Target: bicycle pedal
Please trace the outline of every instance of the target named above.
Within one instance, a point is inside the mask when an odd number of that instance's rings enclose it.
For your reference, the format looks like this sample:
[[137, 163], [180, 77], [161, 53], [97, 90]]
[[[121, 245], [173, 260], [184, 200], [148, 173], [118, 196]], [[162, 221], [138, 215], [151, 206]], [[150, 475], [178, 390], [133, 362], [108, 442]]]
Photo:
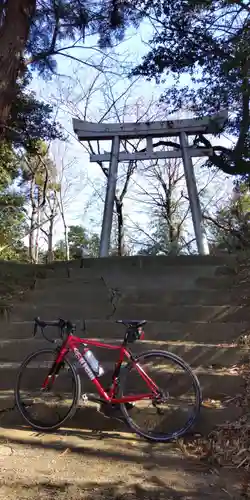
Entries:
[[89, 399], [87, 394], [85, 393], [81, 395], [81, 398], [84, 404], [87, 404]]

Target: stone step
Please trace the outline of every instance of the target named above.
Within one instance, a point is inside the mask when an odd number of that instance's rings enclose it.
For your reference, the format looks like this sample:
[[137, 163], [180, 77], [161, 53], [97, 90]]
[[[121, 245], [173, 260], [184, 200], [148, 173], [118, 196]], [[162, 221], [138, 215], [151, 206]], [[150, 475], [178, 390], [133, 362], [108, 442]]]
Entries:
[[[206, 367], [210, 366], [217, 367], [229, 367], [233, 365], [242, 358], [242, 351], [233, 344], [221, 344], [220, 346], [208, 344], [196, 344], [185, 342], [169, 342], [150, 339], [145, 341], [139, 341], [129, 346], [131, 350], [134, 354], [149, 350], [168, 350], [180, 356], [193, 367], [197, 367], [201, 366]], [[22, 362], [27, 355], [37, 350], [50, 347], [49, 342], [41, 338], [36, 339], [32, 338], [23, 340], [0, 340], [0, 363], [5, 362]], [[101, 348], [90, 347], [93, 351], [100, 362], [116, 362], [120, 352]], [[102, 339], [98, 338], [99, 341], [114, 344], [118, 346], [121, 344], [122, 338], [114, 339]]]
[[[93, 432], [98, 431], [114, 431], [128, 433], [130, 431], [126, 424], [115, 418], [108, 418], [98, 411], [98, 405], [89, 401], [85, 406], [81, 402], [78, 410], [74, 417], [63, 426], [64, 429], [87, 429]], [[241, 415], [241, 410], [233, 406], [223, 407], [223, 405], [219, 405], [219, 408], [210, 408], [203, 406], [192, 431], [204, 435], [208, 435], [217, 425], [221, 425], [227, 422], [235, 421]], [[13, 408], [14, 403], [14, 399], [7, 394], [0, 393], [0, 410], [11, 410], [1, 413], [1, 434], [7, 439], [12, 439], [13, 435], [13, 428], [26, 428], [27, 424], [23, 419], [17, 408]]]
[[56, 297], [54, 303], [40, 304], [32, 304], [20, 303], [12, 309], [8, 311], [10, 321], [31, 321], [34, 317], [39, 316], [47, 320], [64, 316], [67, 320], [81, 317], [87, 320], [94, 319], [108, 319], [112, 316], [113, 319], [128, 318], [134, 318], [145, 319], [149, 321], [179, 321], [183, 323], [195, 321], [220, 322], [225, 322], [250, 321], [250, 309], [249, 305], [237, 306], [226, 305], [220, 306], [196, 305], [176, 305], [170, 304], [166, 306], [162, 304], [125, 304], [119, 301], [115, 304], [115, 310], [109, 300], [97, 303], [90, 301], [80, 305], [71, 300], [64, 303], [56, 302]]
[[73, 303], [74, 306], [78, 306], [80, 311], [83, 307], [89, 310], [93, 311], [93, 308], [97, 308], [105, 313], [105, 309], [109, 308], [111, 303], [111, 292], [102, 286], [101, 288], [91, 287], [84, 287], [82, 289], [69, 288], [65, 287], [65, 288], [60, 287], [48, 289], [48, 293], [43, 290], [28, 291], [25, 295], [25, 299], [14, 305], [15, 311], [21, 311], [29, 306], [33, 309], [35, 309], [39, 306], [50, 306], [51, 304], [55, 304], [57, 308]]
[[[74, 287], [78, 290], [82, 290], [84, 287], [107, 288], [118, 288], [120, 291], [129, 286], [135, 286], [142, 290], [147, 289], [152, 290], [165, 289], [166, 291], [171, 289], [176, 290], [180, 289], [185, 290], [191, 289], [196, 287], [196, 280], [194, 276], [190, 276], [189, 279], [185, 278], [180, 274], [169, 276], [162, 273], [152, 276], [150, 273], [134, 272], [132, 273], [117, 273], [113, 275], [108, 274], [101, 276], [101, 275], [92, 277], [82, 276], [81, 275], [70, 278], [62, 277], [49, 278], [41, 280], [37, 280], [35, 289], [46, 290], [56, 287], [67, 288], [69, 289]], [[223, 282], [227, 279], [226, 284], [228, 284], [228, 277], [223, 276], [216, 278], [206, 278], [211, 280], [213, 280], [215, 286], [217, 280]]]
[[235, 257], [229, 256], [181, 256], [177, 257], [163, 256], [154, 257], [136, 256], [131, 257], [113, 257], [98, 259], [85, 259], [85, 269], [80, 269], [80, 261], [60, 262], [55, 262], [50, 265], [39, 265], [21, 264], [5, 261], [0, 263], [0, 273], [2, 277], [11, 278], [48, 278], [69, 277], [71, 275], [79, 276], [80, 272], [90, 276], [98, 275], [105, 271], [106, 274], [116, 274], [117, 272], [125, 274], [130, 271], [133, 273], [138, 269], [144, 272], [151, 273], [163, 273], [166, 269], [168, 273], [177, 274], [179, 267], [184, 274], [189, 267], [192, 273], [201, 275], [209, 273], [209, 274], [223, 271], [234, 270], [236, 261]]
[[133, 318], [144, 318], [153, 321], [162, 321], [166, 320], [174, 322], [178, 320], [185, 323], [194, 321], [219, 322], [235, 322], [250, 321], [250, 305], [234, 306], [230, 305], [230, 304], [217, 306], [201, 305], [176, 305], [170, 304], [165, 306], [153, 303], [151, 304], [131, 304], [128, 306], [120, 301], [117, 305], [113, 318], [125, 318], [129, 315]]
[[168, 275], [163, 272], [159, 272], [159, 274], [142, 271], [134, 271], [129, 273], [119, 272], [113, 274], [105, 273], [97, 275], [85, 275], [78, 274], [72, 278], [54, 276], [53, 278], [49, 277], [45, 279], [38, 279], [35, 284], [35, 290], [49, 290], [55, 287], [63, 289], [75, 287], [76, 291], [80, 290], [84, 287], [91, 286], [99, 288], [105, 287], [110, 288], [117, 288], [121, 291], [131, 286], [136, 287], [140, 290], [161, 290], [165, 289], [165, 292], [184, 290], [188, 291], [197, 289], [201, 290], [214, 289], [220, 290], [231, 289], [234, 283], [234, 277], [225, 275], [214, 276], [210, 268], [205, 267], [203, 273], [199, 271], [196, 273], [190, 273], [186, 276], [181, 270], [175, 269], [173, 273]]
[[209, 289], [214, 289], [216, 288], [221, 290], [225, 290], [229, 288], [234, 287], [233, 286], [235, 282], [235, 278], [231, 276], [225, 275], [215, 276], [211, 275], [207, 277], [198, 276], [196, 280], [195, 279], [195, 284], [196, 288]]
[[[243, 381], [240, 376], [230, 372], [228, 369], [208, 369], [198, 368], [194, 370], [198, 377], [202, 388], [204, 399], [210, 398], [214, 400], [231, 396], [233, 397], [241, 392], [243, 387]], [[2, 391], [13, 391], [16, 383], [17, 371], [20, 365], [19, 363], [6, 363], [2, 362], [0, 368], [0, 396]], [[47, 368], [29, 368], [29, 386], [30, 390], [37, 388], [38, 381], [40, 381], [47, 375]], [[105, 374], [100, 380], [105, 387], [110, 381], [113, 370], [113, 363], [103, 363]], [[87, 377], [84, 370], [80, 369], [79, 372], [81, 375], [83, 392], [93, 392], [93, 385]], [[170, 379], [171, 372], [165, 371], [157, 374], [157, 381], [162, 386], [166, 383], [166, 379]], [[136, 390], [141, 391], [145, 390], [145, 384], [142, 379], [135, 377]], [[58, 380], [58, 390], [65, 390], [65, 377], [61, 376]], [[189, 379], [184, 375], [183, 381], [189, 383]]]
[[48, 288], [48, 291], [52, 287], [59, 287], [64, 286], [62, 287], [78, 284], [82, 287], [83, 286], [93, 286], [97, 287], [99, 286], [104, 287], [104, 282], [100, 273], [94, 275], [91, 271], [83, 275], [81, 274], [73, 278], [66, 276], [48, 276], [44, 279], [38, 278], [36, 280], [34, 290], [40, 289], [43, 290]]
[[[137, 267], [137, 268], [152, 269], [182, 267], [197, 267], [199, 266], [203, 268], [208, 267], [229, 266], [233, 268], [236, 262], [235, 256], [226, 255], [216, 256], [184, 255], [179, 256], [159, 256], [155, 257], [149, 256], [139, 256], [119, 257], [95, 258], [86, 258], [84, 261], [85, 268], [104, 269], [127, 269]], [[73, 269], [79, 267], [79, 261], [70, 261], [67, 265]], [[66, 266], [62, 261], [60, 264], [55, 262], [49, 267], [57, 268]]]
[[236, 305], [242, 305], [242, 300], [237, 290], [229, 290], [223, 291], [216, 289], [203, 289], [181, 290], [183, 289], [175, 290], [166, 290], [166, 288], [160, 288], [157, 290], [145, 289], [141, 290], [136, 287], [127, 287], [122, 290], [121, 304], [131, 304], [135, 303], [143, 306], [152, 304], [155, 302], [159, 305], [182, 305], [186, 306], [190, 305], [224, 306], [225, 304]]
[[[121, 267], [114, 270], [105, 269], [99, 271], [99, 277], [102, 277], [113, 286], [119, 286], [125, 279], [125, 283], [144, 283], [153, 286], [158, 285], [158, 282], [165, 284], [167, 288], [170, 288], [176, 281], [186, 287], [190, 286], [200, 278], [208, 279], [215, 278], [219, 280], [225, 278], [233, 280], [235, 276], [225, 274], [216, 267], [187, 266], [181, 267], [177, 267], [168, 267], [155, 269], [150, 267], [148, 269], [132, 267], [128, 269]], [[91, 273], [89, 269], [79, 271], [74, 268], [70, 273], [70, 279], [78, 280], [85, 279], [91, 279]], [[95, 279], [98, 275], [95, 270]]]
[[[192, 255], [170, 256], [159, 256], [155, 257], [149, 256], [135, 256], [121, 257], [123, 258], [113, 256], [105, 258], [88, 258], [84, 260], [85, 264], [85, 268], [95, 268], [99, 269], [116, 268], [143, 267], [147, 269], [151, 268], [174, 267], [199, 266], [203, 267], [212, 266], [226, 266], [234, 267], [237, 262], [237, 257], [232, 255], [228, 255], [211, 256]], [[0, 261], [0, 272], [4, 271], [9, 274], [13, 272], [21, 274], [30, 273], [34, 271], [51, 270], [55, 271], [67, 268], [79, 268], [80, 264], [80, 260], [67, 261], [56, 261], [50, 264], [45, 265], [41, 264], [38, 265], [18, 263], [10, 261]]]
[[[216, 289], [194, 289], [190, 290], [176, 289], [167, 290], [165, 286], [154, 288], [148, 288], [137, 286], [126, 286], [123, 284], [116, 293], [119, 299], [121, 304], [128, 306], [135, 303], [141, 305], [150, 305], [154, 303], [158, 305], [201, 305], [222, 306], [226, 304], [237, 305], [242, 305], [242, 298], [237, 290], [232, 289], [223, 291]], [[55, 302], [67, 303], [70, 297], [74, 297], [74, 303], [80, 306], [90, 304], [108, 303], [111, 292], [100, 282], [99, 286], [88, 283], [80, 284], [75, 282], [67, 283], [63, 286], [52, 286], [45, 290], [37, 289], [25, 294], [25, 302], [29, 302], [29, 304], [47, 304]]]
[[181, 275], [187, 279], [202, 277], [208, 277], [222, 275], [230, 273], [227, 267], [223, 266], [209, 265], [202, 266], [196, 263], [180, 266], [177, 264], [171, 266], [168, 261], [167, 265], [158, 265], [154, 266], [151, 261], [147, 261], [142, 267], [138, 261], [132, 262], [133, 261], [125, 262], [123, 259], [114, 265], [104, 265], [102, 261], [92, 267], [90, 258], [85, 264], [91, 267], [80, 268], [78, 263], [77, 265], [69, 264], [69, 266], [53, 267], [49, 268], [45, 266], [37, 267], [34, 271], [33, 275], [36, 280], [57, 279], [79, 279], [98, 280], [101, 276], [118, 281], [124, 276], [134, 277], [138, 280], [149, 276], [154, 279], [164, 275], [165, 279], [170, 279], [177, 275]]
[[107, 319], [113, 312], [113, 308], [110, 301], [102, 302], [98, 304], [94, 302], [86, 303], [82, 302], [82, 306], [74, 303], [74, 299], [72, 298], [65, 303], [56, 303], [58, 302], [43, 304], [38, 303], [36, 304], [31, 304], [21, 303], [17, 305], [9, 311], [9, 319], [12, 321], [30, 320], [31, 321], [38, 316], [46, 320], [56, 319], [63, 317], [70, 320], [76, 317], [80, 317], [84, 318], [88, 317], [91, 319]]
[[[208, 323], [204, 321], [197, 321], [184, 323], [179, 321], [174, 322], [164, 321], [159, 321], [153, 322], [149, 321], [144, 327], [146, 339], [152, 339], [160, 341], [184, 341], [188, 342], [216, 344], [225, 342], [230, 343], [237, 341], [241, 334], [248, 332], [250, 328], [248, 322], [218, 322]], [[85, 336], [96, 338], [123, 338], [125, 331], [125, 327], [116, 323], [113, 319], [109, 320], [86, 320], [86, 326], [87, 330]], [[0, 336], [1, 340], [31, 338], [33, 332], [34, 324], [32, 320], [30, 321], [21, 321], [15, 322], [1, 321]], [[82, 330], [83, 320], [77, 316], [71, 320], [77, 325], [77, 335], [83, 336]], [[54, 328], [47, 328], [47, 332], [54, 338], [57, 333]], [[55, 319], [55, 316], [45, 319]]]
[[57, 287], [55, 290], [53, 287], [48, 289], [48, 293], [43, 290], [28, 291], [25, 295], [24, 300], [17, 302], [12, 306], [12, 310], [18, 311], [18, 313], [29, 306], [33, 309], [35, 309], [40, 305], [43, 307], [54, 305], [57, 309], [60, 305], [63, 308], [72, 304], [74, 308], [77, 305], [80, 311], [84, 306], [91, 310], [95, 307], [99, 307], [102, 311], [104, 307], [110, 307], [112, 293], [103, 288], [82, 288], [84, 289], [67, 288]]
[[[211, 256], [189, 255], [182, 255], [180, 256], [159, 256], [155, 257], [151, 256], [138, 256], [118, 257], [96, 258], [88, 258], [84, 259], [84, 267], [80, 269], [80, 259], [74, 260], [68, 262], [58, 261], [48, 265], [30, 266], [30, 270], [33, 269], [40, 271], [44, 270], [58, 272], [61, 270], [68, 269], [84, 272], [89, 270], [96, 271], [108, 270], [109, 272], [115, 270], [122, 270], [127, 271], [135, 268], [140, 269], [155, 270], [172, 268], [190, 268], [199, 267], [203, 269], [207, 267], [214, 268], [230, 268], [232, 273], [238, 263], [234, 256]], [[22, 265], [23, 269], [28, 269], [28, 265]]]

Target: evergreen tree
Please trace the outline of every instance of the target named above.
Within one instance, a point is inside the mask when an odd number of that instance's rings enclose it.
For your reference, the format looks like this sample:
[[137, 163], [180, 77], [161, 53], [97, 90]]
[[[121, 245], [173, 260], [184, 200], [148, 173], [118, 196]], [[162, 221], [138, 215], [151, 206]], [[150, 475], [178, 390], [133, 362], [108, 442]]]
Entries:
[[155, 211], [155, 212], [151, 226], [151, 233], [144, 245], [139, 251], [138, 254], [145, 255], [157, 255], [161, 254], [170, 255], [177, 255], [181, 252], [182, 234], [182, 229], [176, 219], [175, 221], [173, 216], [171, 222], [163, 215], [162, 211]]
[[[88, 233], [84, 227], [80, 225], [70, 225], [68, 232], [68, 238], [70, 254], [70, 259], [76, 259], [81, 257], [81, 246], [83, 245], [89, 257], [99, 257], [100, 237], [95, 233]], [[64, 240], [57, 241], [56, 247], [54, 253], [55, 258], [59, 260], [65, 260], [65, 244]]]
[[56, 71], [55, 56], [60, 55], [71, 47], [83, 45], [87, 35], [94, 35], [98, 34], [100, 47], [110, 47], [114, 41], [123, 37], [125, 27], [137, 17], [133, 14], [132, 3], [125, 1], [113, 0], [90, 2], [86, 0], [6, 0], [0, 4], [0, 37], [1, 41], [0, 50], [0, 110], [1, 124], [6, 126], [10, 113], [11, 107], [16, 98], [18, 78], [22, 78], [28, 66], [46, 76]]
[[[250, 6], [249, 0], [149, 0], [145, 2], [139, 0], [136, 7], [141, 11], [141, 15], [150, 17], [155, 27], [154, 35], [149, 45], [150, 49], [139, 66], [134, 69], [133, 74], [145, 76], [149, 80], [154, 78], [158, 82], [167, 80], [168, 76], [174, 76], [174, 82], [172, 86], [167, 88], [161, 100], [165, 105], [168, 113], [182, 110], [191, 110], [197, 116], [214, 113], [226, 108], [230, 112], [225, 131], [235, 136], [235, 144], [230, 148], [219, 146], [214, 147], [214, 154], [210, 159], [209, 163], [218, 167], [228, 174], [245, 176], [249, 180], [250, 166], [250, 118], [249, 114], [250, 90]], [[196, 143], [208, 147], [212, 146], [204, 136], [196, 137]], [[182, 76], [186, 76], [192, 82], [182, 85]]]
[[234, 252], [238, 250], [242, 250], [250, 247], [250, 193], [248, 185], [244, 183], [238, 183], [237, 192], [234, 191], [233, 196], [226, 202], [224, 206], [220, 207], [213, 217], [205, 216], [205, 218], [209, 223], [209, 227], [212, 238], [212, 245], [214, 249], [223, 250], [230, 253]]

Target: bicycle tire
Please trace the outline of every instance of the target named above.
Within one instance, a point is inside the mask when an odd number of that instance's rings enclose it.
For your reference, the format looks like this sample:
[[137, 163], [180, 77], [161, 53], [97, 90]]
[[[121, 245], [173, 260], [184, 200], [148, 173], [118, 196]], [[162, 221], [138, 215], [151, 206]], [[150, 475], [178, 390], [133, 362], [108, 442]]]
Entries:
[[18, 409], [24, 419], [33, 429], [44, 432], [51, 432], [56, 430], [62, 426], [65, 422], [73, 417], [78, 407], [78, 403], [80, 398], [81, 392], [81, 383], [79, 375], [76, 370], [73, 364], [66, 358], [64, 358], [64, 362], [70, 370], [73, 378], [73, 383], [74, 387], [73, 392], [73, 401], [67, 413], [64, 418], [54, 425], [46, 426], [48, 425], [42, 425], [42, 422], [38, 423], [35, 422], [30, 419], [25, 411], [22, 403], [20, 397], [20, 382], [24, 371], [30, 361], [34, 358], [40, 354], [47, 354], [51, 353], [55, 355], [55, 359], [59, 353], [54, 349], [42, 349], [32, 353], [25, 358], [20, 367], [17, 376], [16, 384], [15, 389], [15, 401]]
[[[184, 372], [187, 372], [191, 378], [193, 383], [195, 394], [195, 410], [193, 415], [182, 428], [175, 432], [167, 434], [164, 436], [153, 436], [152, 434], [142, 431], [138, 425], [134, 423], [133, 419], [130, 412], [125, 404], [120, 404], [121, 411], [127, 423], [131, 430], [149, 441], [160, 442], [166, 442], [174, 440], [185, 434], [193, 425], [199, 414], [202, 401], [202, 391], [197, 377], [188, 364], [181, 358], [173, 353], [167, 351], [157, 350], [143, 352], [135, 357], [135, 360], [140, 363], [140, 359], [144, 359], [153, 356], [161, 356], [167, 358], [183, 368]], [[133, 366], [133, 363], [129, 362], [123, 369], [123, 373], [120, 381], [119, 394], [119, 398], [124, 397], [124, 389], [127, 377]]]

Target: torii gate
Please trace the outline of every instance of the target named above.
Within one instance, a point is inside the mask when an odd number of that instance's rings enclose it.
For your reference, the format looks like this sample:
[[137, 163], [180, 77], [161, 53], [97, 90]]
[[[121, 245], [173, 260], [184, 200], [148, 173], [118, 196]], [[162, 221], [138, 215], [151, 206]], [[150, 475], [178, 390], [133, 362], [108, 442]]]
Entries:
[[[182, 158], [192, 217], [198, 251], [202, 255], [210, 254], [205, 231], [193, 166], [192, 157], [200, 157], [209, 156], [213, 153], [212, 149], [201, 147], [190, 147], [188, 137], [200, 134], [213, 134], [221, 131], [228, 117], [228, 111], [223, 111], [217, 114], [200, 118], [176, 120], [115, 124], [109, 123], [94, 123], [73, 118], [73, 128], [80, 141], [112, 140], [112, 146], [111, 153], [95, 154], [90, 154], [90, 162], [109, 162], [109, 170], [102, 226], [100, 248], [100, 257], [108, 257], [111, 231], [119, 161], [129, 161], [171, 158]], [[179, 148], [171, 151], [153, 151], [154, 146], [153, 139], [161, 137], [179, 137]], [[146, 139], [146, 151], [130, 153], [124, 151], [120, 153], [120, 140], [139, 139]]]

